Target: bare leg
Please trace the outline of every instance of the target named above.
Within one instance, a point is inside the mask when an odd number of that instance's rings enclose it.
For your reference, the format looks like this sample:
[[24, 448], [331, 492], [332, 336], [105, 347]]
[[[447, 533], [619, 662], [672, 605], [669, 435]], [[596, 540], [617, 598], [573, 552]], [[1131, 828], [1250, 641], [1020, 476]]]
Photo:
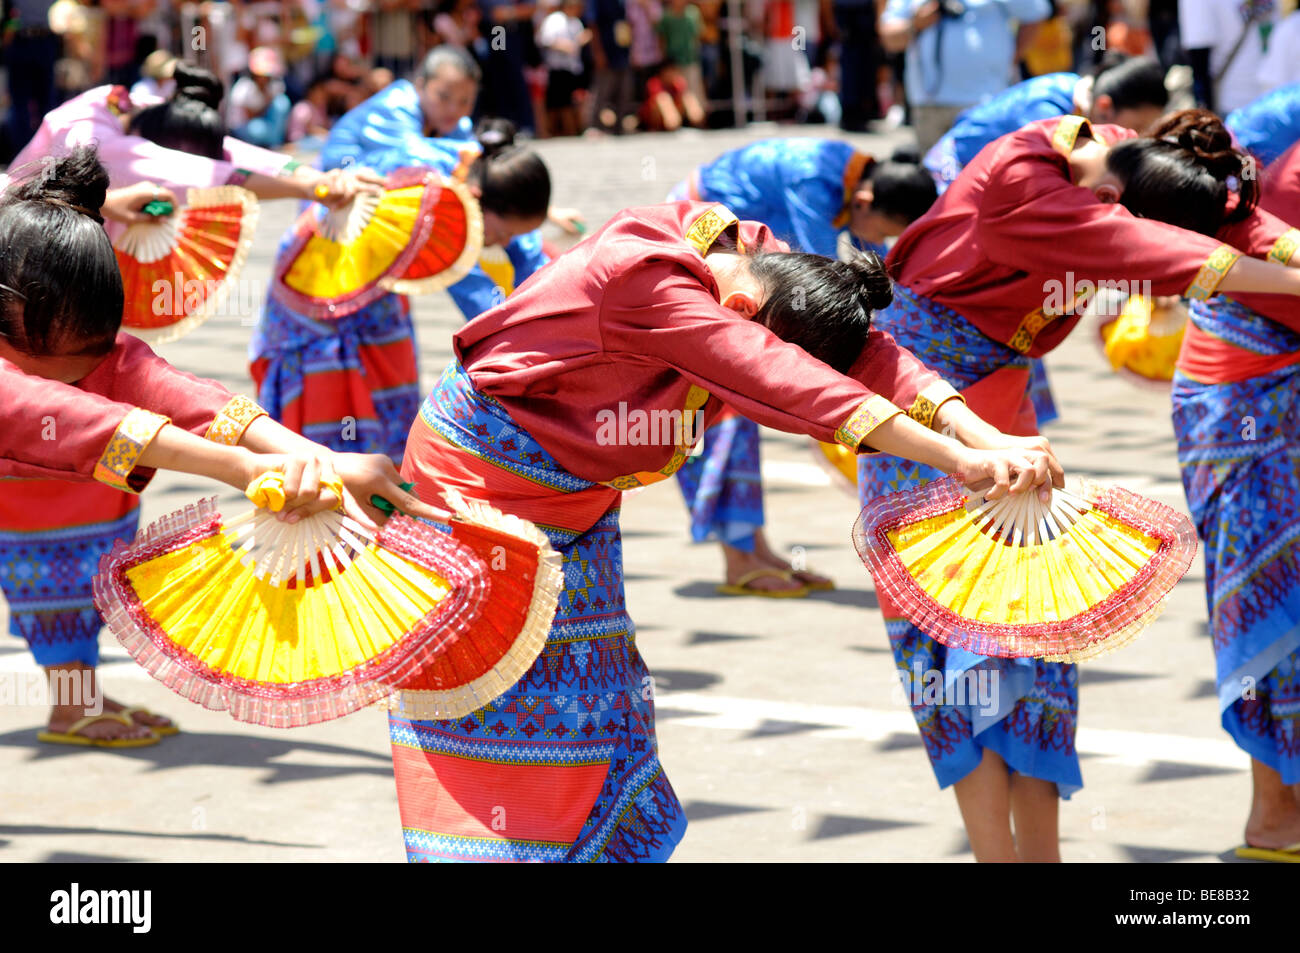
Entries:
[[970, 843], [977, 862], [1015, 862], [1019, 861], [1011, 829], [1011, 780], [1005, 763], [1000, 756], [991, 750], [985, 748], [980, 765], [953, 786]]
[[1262, 762], [1252, 759], [1253, 796], [1251, 810], [1245, 831], [1246, 843], [1251, 846], [1272, 849], [1286, 848], [1300, 842], [1300, 806], [1293, 791], [1283, 783], [1279, 773]]
[[1056, 784], [1016, 773], [1011, 779], [1011, 806], [1014, 822], [1016, 850], [1022, 862], [1043, 863], [1060, 863], [1059, 836], [1059, 798]]
[[[118, 712], [124, 707], [101, 696], [95, 669], [77, 661], [45, 668], [55, 693], [48, 728], [51, 732], [62, 733], [82, 718], [100, 712]], [[131, 727], [115, 721], [99, 721], [86, 726], [81, 732], [85, 737], [100, 739], [148, 738], [151, 734], [149, 726], [136, 721]]]

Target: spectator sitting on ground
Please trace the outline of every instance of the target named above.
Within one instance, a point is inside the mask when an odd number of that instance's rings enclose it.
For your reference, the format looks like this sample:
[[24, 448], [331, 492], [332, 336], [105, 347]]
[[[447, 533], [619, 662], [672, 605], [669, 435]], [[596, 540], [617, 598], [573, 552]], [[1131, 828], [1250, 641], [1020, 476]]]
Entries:
[[646, 98], [641, 111], [642, 126], [649, 131], [675, 131], [685, 124], [699, 128], [705, 126], [706, 118], [702, 104], [691, 90], [679, 67], [666, 62], [646, 85]]
[[233, 135], [242, 140], [267, 148], [277, 148], [285, 144], [291, 106], [282, 79], [285, 67], [281, 56], [277, 50], [269, 47], [257, 47], [249, 55], [248, 75], [239, 78], [231, 89], [228, 121]]

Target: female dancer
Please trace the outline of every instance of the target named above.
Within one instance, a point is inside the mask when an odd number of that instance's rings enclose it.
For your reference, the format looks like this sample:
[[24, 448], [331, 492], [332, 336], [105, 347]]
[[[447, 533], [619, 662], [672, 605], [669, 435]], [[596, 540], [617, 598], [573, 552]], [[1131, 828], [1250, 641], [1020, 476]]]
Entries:
[[[407, 433], [420, 404], [417, 353], [408, 297], [389, 293], [350, 315], [334, 320], [318, 320], [298, 313], [268, 294], [250, 349], [251, 373], [258, 386], [259, 401], [286, 426], [334, 449], [385, 453], [400, 462]], [[534, 153], [512, 144], [512, 129], [494, 125], [486, 130], [483, 143], [427, 138], [411, 129], [394, 145], [390, 136], [358, 139], [350, 132], [338, 149], [332, 135], [321, 155], [324, 162], [344, 160], [382, 175], [406, 166], [427, 166], [450, 176], [463, 177], [482, 209], [485, 246], [502, 247], [513, 269], [513, 282], [522, 282], [546, 261], [538, 230], [546, 217], [550, 196], [550, 177], [543, 161]], [[468, 320], [501, 301], [506, 294], [480, 263], [447, 290]], [[287, 255], [296, 233], [292, 228], [282, 241], [278, 256]], [[370, 126], [351, 121], [347, 128], [370, 131]], [[367, 110], [369, 101], [353, 111]]]
[[[1145, 58], [1127, 58], [1118, 53], [1109, 63], [1104, 63], [1094, 76], [1082, 76], [1072, 73], [1056, 73], [1032, 78], [1015, 85], [985, 103], [964, 111], [952, 128], [926, 153], [923, 163], [933, 176], [940, 193], [946, 190], [963, 169], [986, 145], [1034, 120], [1073, 114], [1083, 116], [1096, 123], [1117, 125], [1140, 132], [1155, 123], [1167, 107], [1168, 95], [1164, 82], [1164, 70], [1157, 61]], [[1044, 363], [1036, 358], [1031, 365], [1031, 396], [1040, 427], [1059, 418]]]
[[966, 166], [986, 145], [1034, 120], [1076, 114], [1098, 124], [1113, 124], [1141, 132], [1155, 123], [1165, 111], [1168, 101], [1163, 69], [1157, 61], [1145, 58], [1127, 58], [1120, 53], [1091, 77], [1070, 73], [1054, 73], [1032, 78], [1015, 85], [986, 102], [964, 111], [950, 130], [927, 152], [922, 163], [931, 173], [942, 194]]
[[[741, 222], [722, 206], [684, 202], [623, 211], [506, 300], [455, 335], [456, 358], [422, 406], [408, 442], [403, 474], [430, 503], [449, 487], [539, 524], [564, 557], [565, 586], [544, 653], [520, 682], [491, 704], [460, 721], [422, 721], [396, 713], [391, 718], [394, 760], [408, 859], [662, 861], [681, 837], [686, 820], [656, 756], [652, 681], [637, 651], [625, 606], [618, 522], [620, 491], [666, 479], [683, 463], [698, 433], [696, 414], [709, 424], [725, 404], [761, 423], [859, 449], [903, 453], [974, 480], [997, 477], [996, 495], [1041, 484], [1059, 471], [1050, 453], [988, 429], [935, 377], [883, 334], [866, 335], [871, 311], [889, 302], [889, 282], [875, 257], [846, 262], [789, 252], [759, 223]], [[974, 449], [926, 427], [951, 427], [960, 439], [1001, 450]], [[862, 383], [832, 371], [854, 370]]]
[[[806, 138], [764, 140], [724, 154], [700, 168], [670, 193], [669, 200], [690, 199], [721, 202], [742, 219], [764, 222], [776, 236], [802, 251], [836, 258], [843, 235], [852, 245], [886, 255], [885, 243], [927, 210], [937, 194], [927, 174], [913, 162], [890, 160], [881, 163], [844, 141]], [[691, 534], [694, 541], [718, 540], [724, 556], [725, 594], [800, 598], [813, 589], [833, 588], [830, 579], [791, 564], [772, 551], [765, 537], [759, 430], [753, 421], [726, 411], [704, 436], [703, 452], [687, 461], [678, 472], [678, 482], [691, 516]]]
[[183, 198], [186, 189], [232, 184], [244, 186], [262, 199], [295, 198], [338, 205], [350, 200], [363, 185], [356, 176], [324, 173], [298, 163], [286, 154], [263, 149], [227, 136], [218, 108], [222, 95], [221, 83], [210, 72], [180, 63], [176, 68], [177, 89], [168, 101], [142, 106], [133, 104], [122, 87], [99, 86], [73, 98], [46, 115], [36, 135], [11, 163], [12, 170], [23, 170], [47, 157], [65, 155], [77, 146], [95, 146], [115, 188], [145, 181], [165, 186]]
[[[0, 584], [10, 605], [10, 630], [26, 639], [38, 663], [49, 669], [95, 669], [101, 621], [92, 603], [90, 582], [100, 558], [116, 538], [133, 535], [138, 517], [137, 498], [121, 491], [138, 492], [151, 475], [139, 467], [179, 461], [171, 434], [152, 456], [146, 452], [169, 420], [210, 440], [266, 452], [283, 449], [328, 461], [338, 470], [381, 472], [372, 460], [344, 461], [273, 424], [253, 402], [167, 366], [137, 339], [119, 333], [124, 295], [116, 259], [95, 210], [103, 205], [108, 177], [90, 150], [81, 149], [48, 165], [40, 176], [11, 190], [0, 205], [0, 362], [7, 395], [16, 400], [32, 382], [9, 388], [25, 374], [62, 382], [168, 415], [133, 409], [121, 416], [99, 448], [92, 472], [98, 483], [77, 485], [49, 479], [9, 480], [0, 496]], [[6, 425], [10, 474], [32, 477], [62, 476], [68, 454], [87, 459], [113, 418], [88, 427], [82, 418], [62, 416], [67, 396], [50, 391], [44, 413]], [[156, 743], [158, 734], [176, 732], [168, 720], [105, 699], [106, 717], [87, 721], [84, 706], [56, 706], [42, 740], [82, 745], [120, 746]], [[250, 460], [208, 460], [228, 480], [242, 479]], [[307, 463], [303, 483], [315, 493], [320, 465]]]
[[[1192, 303], [1173, 388], [1173, 419], [1185, 492], [1205, 551], [1206, 589], [1223, 727], [1251, 758], [1253, 793], [1241, 857], [1300, 862], [1300, 708], [1296, 703], [1300, 679], [1300, 453], [1296, 421], [1300, 367], [1300, 321], [1288, 299], [1274, 296], [1235, 295]], [[1300, 221], [1300, 145], [1295, 145], [1268, 169], [1260, 206], [1280, 218], [1261, 215], [1221, 236], [1256, 257], [1300, 267], [1300, 232], [1284, 223]]]
[[[178, 89], [169, 101], [135, 109], [120, 88], [101, 87], [73, 99], [46, 116], [36, 137], [14, 161], [19, 175], [50, 168], [61, 157], [92, 143], [101, 147], [110, 180], [121, 187], [149, 182], [160, 198], [166, 191], [182, 196], [186, 189], [233, 183], [242, 184], [264, 198], [288, 197], [313, 198], [328, 204], [347, 202], [365, 185], [364, 177], [349, 173], [325, 173], [288, 163], [287, 157], [241, 143], [236, 144], [239, 165], [224, 158], [225, 129], [215, 106], [221, 99], [221, 83], [203, 70], [181, 65], [176, 70]], [[11, 609], [11, 628], [60, 647], [52, 656], [41, 648], [37, 659], [57, 657], [92, 665], [101, 621], [91, 603], [89, 584], [97, 560], [86, 554], [98, 554], [116, 538], [134, 534], [138, 525], [137, 499], [103, 486], [63, 487], [58, 494], [62, 504], [55, 517], [47, 504], [53, 490], [43, 482], [34, 480], [8, 485], [0, 503], [0, 560], [11, 565], [61, 560], [65, 571], [83, 575], [66, 597], [35, 599], [30, 591], [4, 587]], [[174, 733], [175, 727], [165, 717], [134, 709], [131, 718], [146, 729]], [[113, 234], [123, 226], [114, 220], [108, 227]]]
[[[1209, 113], [1188, 112], [1170, 117], [1147, 139], [1115, 126], [1093, 128], [1082, 116], [1037, 121], [985, 148], [930, 211], [901, 236], [887, 263], [898, 280], [895, 302], [876, 321], [962, 392], [975, 411], [1005, 432], [1031, 434], [1036, 430], [1033, 407], [1026, 397], [1028, 359], [1052, 349], [1075, 326], [1098, 280], [1149, 281], [1155, 293], [1204, 299], [1218, 292], [1300, 293], [1300, 273], [1251, 259], [1209, 237], [1225, 222], [1226, 178], [1241, 177], [1247, 158], [1229, 149], [1227, 130]], [[997, 710], [919, 705], [912, 708], [940, 787], [953, 786], [977, 860], [1058, 860], [1057, 796], [1067, 797], [1082, 785], [1074, 742], [1077, 713], [1077, 678], [1074, 666], [1031, 659], [995, 659], [947, 649], [899, 616], [882, 596], [887, 631], [904, 686], [937, 670], [952, 676], [976, 667], [997, 673]], [[861, 500], [923, 484], [937, 473], [887, 456], [859, 459]], [[1259, 182], [1245, 178], [1234, 219], [1248, 215]]]

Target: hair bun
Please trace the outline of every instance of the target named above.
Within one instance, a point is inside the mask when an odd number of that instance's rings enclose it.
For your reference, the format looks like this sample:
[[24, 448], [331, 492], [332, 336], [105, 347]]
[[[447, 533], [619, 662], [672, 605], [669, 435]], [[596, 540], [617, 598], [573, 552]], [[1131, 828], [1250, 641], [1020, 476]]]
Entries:
[[1235, 174], [1240, 171], [1244, 156], [1236, 150], [1231, 134], [1218, 117], [1207, 110], [1189, 109], [1172, 114], [1156, 126], [1151, 133], [1152, 137], [1176, 144], [1192, 153], [1196, 161], [1218, 177]]
[[482, 149], [484, 157], [491, 158], [514, 145], [517, 133], [517, 128], [514, 123], [506, 119], [490, 117], [480, 121], [475, 130], [475, 137]]
[[61, 157], [43, 157], [39, 162], [41, 170], [24, 181], [9, 193], [13, 199], [40, 202], [72, 208], [102, 223], [100, 210], [104, 203], [109, 183], [108, 173], [99, 161], [96, 149], [92, 146], [81, 146]]
[[182, 100], [187, 99], [199, 102], [213, 109], [218, 109], [224, 95], [224, 87], [220, 79], [208, 70], [189, 64], [178, 62], [175, 67], [173, 78], [176, 84], [176, 89], [172, 100]]
[[893, 300], [893, 283], [887, 273], [883, 262], [874, 251], [856, 251], [849, 259], [839, 263], [848, 270], [858, 289], [858, 294], [865, 308], [873, 313], [889, 306]]

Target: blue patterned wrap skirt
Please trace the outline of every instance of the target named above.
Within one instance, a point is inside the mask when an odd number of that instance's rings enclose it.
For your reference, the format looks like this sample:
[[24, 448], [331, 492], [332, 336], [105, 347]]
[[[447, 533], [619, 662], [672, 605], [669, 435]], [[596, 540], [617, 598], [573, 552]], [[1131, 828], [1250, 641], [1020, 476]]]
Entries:
[[475, 475], [463, 493], [534, 520], [563, 559], [564, 586], [547, 643], [537, 661], [515, 686], [488, 705], [459, 720], [419, 720], [391, 714], [390, 731], [407, 854], [409, 861], [649, 862], [666, 860], [685, 833], [686, 817], [658, 758], [652, 681], [635, 643], [635, 628], [626, 610], [619, 515], [619, 491], [572, 476], [492, 398], [480, 394], [459, 363], [452, 363], [424, 403], [413, 429], [404, 474], [423, 488]]
[[[896, 665], [940, 788], [958, 782], [979, 765], [985, 748], [997, 752], [1012, 771], [1055, 783], [1065, 799], [1083, 786], [1075, 740], [1078, 715], [1077, 666], [1031, 658], [993, 658], [945, 647], [902, 618], [891, 617], [890, 606], [881, 605]], [[983, 335], [960, 315], [899, 285], [892, 305], [876, 315], [875, 326], [885, 330], [959, 391], [1003, 367], [1030, 367], [1030, 359]], [[860, 455], [858, 479], [861, 505], [885, 495], [919, 487], [944, 475], [928, 466], [888, 455]], [[970, 704], [966, 687], [984, 685], [987, 691]], [[926, 689], [941, 678], [946, 691], [941, 695]]]
[[[1181, 474], [1188, 504], [1204, 548], [1207, 605], [1216, 664], [1216, 683], [1223, 727], [1249, 755], [1281, 773], [1284, 784], [1300, 784], [1300, 362], [1263, 375], [1232, 383], [1204, 384], [1180, 372], [1173, 381], [1172, 410]], [[1200, 330], [1263, 356], [1300, 352], [1298, 334], [1233, 301], [1219, 298], [1211, 306], [1193, 301], [1190, 318]]]

